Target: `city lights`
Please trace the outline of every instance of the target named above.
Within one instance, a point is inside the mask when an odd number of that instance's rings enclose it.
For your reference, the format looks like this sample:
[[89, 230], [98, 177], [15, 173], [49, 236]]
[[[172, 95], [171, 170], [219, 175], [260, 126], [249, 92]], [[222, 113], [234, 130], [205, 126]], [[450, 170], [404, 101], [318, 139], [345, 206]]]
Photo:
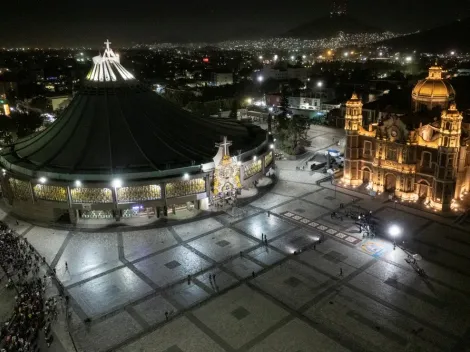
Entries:
[[263, 75], [262, 77], [261, 75], [257, 77], [258, 82], [262, 82], [264, 80]]
[[189, 178], [189, 174], [187, 173], [186, 173], [183, 175], [183, 179], [186, 180], [190, 179]]
[[47, 178], [43, 177], [40, 177], [38, 181], [42, 184], [45, 184], [47, 182]]
[[75, 184], [75, 187], [81, 187], [82, 185], [81, 181], [80, 180], [76, 180], [74, 184]]

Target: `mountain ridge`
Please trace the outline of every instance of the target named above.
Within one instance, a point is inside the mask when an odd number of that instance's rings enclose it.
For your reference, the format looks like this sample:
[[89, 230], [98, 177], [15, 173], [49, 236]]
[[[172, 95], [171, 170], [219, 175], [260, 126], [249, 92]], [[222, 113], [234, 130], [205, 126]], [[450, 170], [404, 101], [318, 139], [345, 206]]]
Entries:
[[282, 34], [282, 37], [290, 37], [302, 39], [321, 39], [334, 37], [340, 32], [351, 34], [364, 33], [380, 33], [386, 31], [374, 26], [366, 24], [356, 18], [346, 15], [340, 16], [327, 16], [318, 18], [294, 28]]

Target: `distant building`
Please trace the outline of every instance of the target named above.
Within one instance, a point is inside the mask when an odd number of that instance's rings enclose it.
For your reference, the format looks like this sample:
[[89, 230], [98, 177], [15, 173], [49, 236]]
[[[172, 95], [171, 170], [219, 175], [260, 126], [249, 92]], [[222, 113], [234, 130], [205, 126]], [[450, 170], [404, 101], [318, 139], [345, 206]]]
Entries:
[[49, 101], [52, 108], [52, 111], [55, 111], [59, 109], [63, 109], [68, 106], [68, 105], [72, 99], [72, 95], [59, 95], [57, 96], [50, 96], [47, 98]]
[[227, 73], [213, 72], [211, 75], [211, 81], [212, 85], [217, 86], [230, 85], [234, 83], [233, 80], [233, 73]]
[[6, 99], [5, 95], [0, 95], [0, 115], [3, 115], [10, 116], [10, 109], [8, 101]]
[[265, 66], [262, 70], [257, 72], [256, 75], [264, 80], [270, 79], [281, 80], [297, 79], [304, 82], [307, 81], [309, 75], [309, 71], [307, 68], [301, 67], [276, 68], [269, 66]]
[[341, 102], [337, 100], [330, 100], [332, 101], [322, 102], [321, 105], [321, 110], [326, 111], [330, 111], [334, 109], [340, 109], [341, 105]]
[[289, 107], [297, 109], [319, 110], [320, 110], [321, 106], [321, 100], [320, 98], [312, 97], [307, 97], [300, 96], [296, 97], [288, 97], [289, 105]]

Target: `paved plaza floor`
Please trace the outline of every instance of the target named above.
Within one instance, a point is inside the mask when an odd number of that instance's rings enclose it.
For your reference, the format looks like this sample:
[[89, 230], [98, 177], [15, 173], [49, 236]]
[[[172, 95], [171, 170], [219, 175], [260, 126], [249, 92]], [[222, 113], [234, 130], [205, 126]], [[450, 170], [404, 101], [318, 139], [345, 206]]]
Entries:
[[[71, 299], [72, 307], [69, 329], [79, 351], [157, 351], [164, 352], [231, 351], [392, 351], [466, 351], [470, 345], [470, 233], [447, 218], [392, 203], [379, 201], [344, 189], [332, 189], [323, 184], [287, 181], [281, 179], [271, 191], [245, 207], [245, 212], [239, 217], [223, 214], [163, 228], [125, 231], [84, 232], [49, 229], [24, 223], [12, 225], [35, 246], [57, 273]], [[374, 218], [384, 229], [391, 224], [399, 224], [404, 231], [396, 250], [386, 235], [363, 239], [353, 220], [331, 219], [331, 212], [365, 212], [372, 208]], [[423, 259], [418, 263], [429, 276], [424, 280], [405, 260], [409, 254], [419, 253]], [[92, 323], [83, 323], [89, 317]]]
[[[7, 216], [5, 220], [22, 236], [26, 237], [55, 269], [70, 298], [72, 308], [68, 329], [79, 351], [162, 352], [260, 351], [291, 352], [332, 351], [470, 351], [470, 230], [448, 218], [367, 196], [326, 183], [315, 183], [324, 176], [295, 170], [295, 161], [279, 162], [279, 180], [270, 191], [244, 207], [242, 212], [218, 214], [154, 229], [111, 229], [101, 232], [52, 229], [15, 221]], [[359, 214], [371, 210], [380, 236], [365, 239], [354, 221], [346, 213]], [[393, 223], [403, 228], [395, 250], [386, 230]], [[423, 258], [416, 263], [426, 272], [427, 278], [418, 275], [414, 267], [405, 260], [415, 253]], [[326, 130], [313, 135], [312, 140], [320, 136], [327, 145], [336, 134]], [[60, 351], [73, 351], [69, 344], [62, 342]], [[330, 217], [335, 210], [344, 220]]]

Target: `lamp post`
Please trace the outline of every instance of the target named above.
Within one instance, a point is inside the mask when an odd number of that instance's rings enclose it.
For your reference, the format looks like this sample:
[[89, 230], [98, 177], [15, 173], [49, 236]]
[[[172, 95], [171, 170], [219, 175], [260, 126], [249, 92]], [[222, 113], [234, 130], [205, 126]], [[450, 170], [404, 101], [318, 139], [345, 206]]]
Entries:
[[397, 249], [396, 248], [396, 237], [400, 235], [401, 233], [401, 228], [397, 225], [391, 225], [389, 229], [389, 233], [390, 235], [393, 239], [393, 250]]

